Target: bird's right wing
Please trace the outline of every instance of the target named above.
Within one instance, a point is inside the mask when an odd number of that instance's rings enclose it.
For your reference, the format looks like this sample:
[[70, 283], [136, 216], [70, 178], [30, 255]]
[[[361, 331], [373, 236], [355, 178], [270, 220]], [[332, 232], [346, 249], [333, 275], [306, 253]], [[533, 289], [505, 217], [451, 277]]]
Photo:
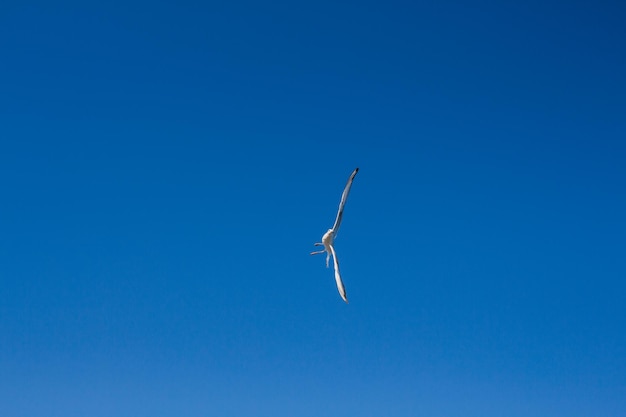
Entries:
[[358, 166], [352, 173], [349, 178], [342, 194], [342, 195], [337, 215], [335, 222], [332, 228], [333, 232], [337, 234], [342, 219], [344, 207], [346, 202], [354, 179], [359, 170]]
[[348, 303], [346, 291], [343, 284], [340, 273], [338, 260], [336, 254], [336, 252], [333, 245], [329, 245], [333, 259], [334, 267], [334, 271], [337, 287], [341, 297], [347, 303]]

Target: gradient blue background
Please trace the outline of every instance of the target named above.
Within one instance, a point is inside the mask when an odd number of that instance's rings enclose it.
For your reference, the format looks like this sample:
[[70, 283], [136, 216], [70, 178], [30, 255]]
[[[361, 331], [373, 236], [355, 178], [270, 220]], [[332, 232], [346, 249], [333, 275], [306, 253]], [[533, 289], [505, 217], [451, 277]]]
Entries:
[[[84, 2], [48, 4], [4, 1], [0, 13], [0, 416], [168, 416], [509, 416], [626, 416], [626, 12], [618, 2], [529, 1], [514, 5], [491, 1], [363, 2]], [[345, 180], [359, 166], [336, 245], [351, 304], [343, 304], [323, 258], [307, 254], [332, 224]]]

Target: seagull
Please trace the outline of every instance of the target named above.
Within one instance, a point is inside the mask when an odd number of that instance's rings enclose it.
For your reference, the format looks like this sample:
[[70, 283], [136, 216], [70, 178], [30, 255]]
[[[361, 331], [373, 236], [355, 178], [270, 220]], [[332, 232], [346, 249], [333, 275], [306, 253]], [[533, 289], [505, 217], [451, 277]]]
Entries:
[[334, 225], [323, 235], [321, 243], [315, 243], [314, 246], [323, 246], [325, 249], [311, 252], [311, 255], [327, 253], [326, 260], [326, 266], [329, 267], [329, 261], [331, 254], [333, 258], [334, 271], [337, 287], [340, 295], [345, 302], [348, 303], [346, 292], [341, 278], [338, 261], [334, 245], [334, 239], [336, 238], [343, 214], [344, 207], [354, 179], [359, 170], [358, 166], [351, 174], [343, 191], [336, 219]]

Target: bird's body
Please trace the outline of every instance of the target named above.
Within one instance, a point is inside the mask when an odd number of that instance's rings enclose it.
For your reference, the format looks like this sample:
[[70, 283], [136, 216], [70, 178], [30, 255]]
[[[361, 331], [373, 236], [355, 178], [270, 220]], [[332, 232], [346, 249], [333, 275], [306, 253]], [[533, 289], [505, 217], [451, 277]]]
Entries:
[[326, 261], [326, 265], [328, 268], [331, 255], [333, 260], [336, 283], [339, 292], [343, 300], [347, 303], [347, 295], [341, 278], [338, 261], [334, 245], [334, 240], [336, 237], [342, 219], [344, 207], [354, 179], [359, 169], [357, 167], [350, 176], [343, 192], [336, 219], [334, 224], [322, 237], [322, 242], [313, 244], [316, 246], [324, 246], [323, 250], [311, 252], [311, 255], [327, 252]]
[[330, 246], [332, 246], [334, 242], [334, 234], [332, 229], [330, 229], [323, 235], [322, 240], [322, 245], [324, 246], [326, 253], [327, 251], [326, 263], [327, 267], [329, 266], [330, 248]]

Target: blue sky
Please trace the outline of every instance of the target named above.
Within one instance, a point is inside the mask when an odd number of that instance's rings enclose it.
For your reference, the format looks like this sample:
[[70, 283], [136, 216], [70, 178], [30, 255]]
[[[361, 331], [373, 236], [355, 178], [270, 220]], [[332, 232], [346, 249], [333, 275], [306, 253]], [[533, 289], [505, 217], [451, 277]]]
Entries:
[[[0, 6], [0, 374], [1, 416], [459, 416], [620, 416], [626, 414], [626, 67], [624, 7], [616, 2], [400, 2], [81, 2], [56, 4], [8, 1]], [[322, 257], [309, 257], [312, 246], [332, 224], [345, 180], [359, 166], [336, 245], [350, 304], [343, 303]]]

